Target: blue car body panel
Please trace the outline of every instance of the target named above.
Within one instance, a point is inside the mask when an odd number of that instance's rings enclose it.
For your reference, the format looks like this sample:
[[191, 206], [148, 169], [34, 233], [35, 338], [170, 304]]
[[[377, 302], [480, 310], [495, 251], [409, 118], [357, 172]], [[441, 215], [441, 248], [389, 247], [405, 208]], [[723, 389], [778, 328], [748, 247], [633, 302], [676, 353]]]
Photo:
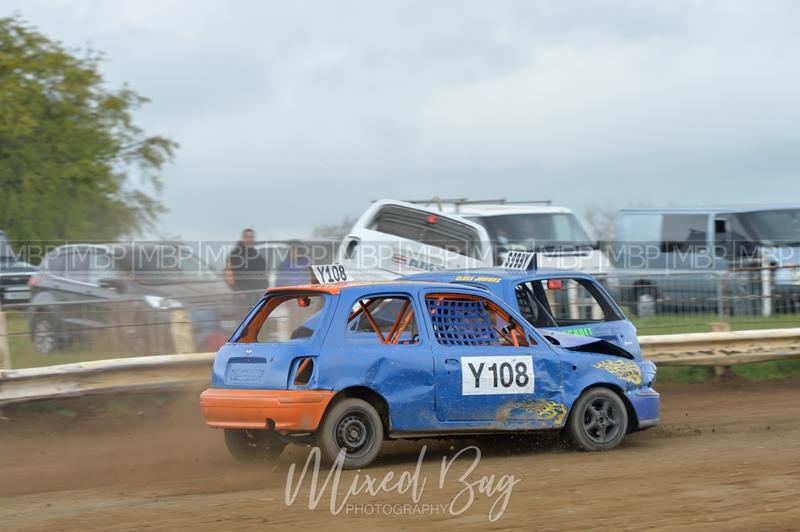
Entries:
[[[654, 365], [638, 357], [630, 358], [569, 350], [598, 340], [563, 334], [574, 341], [574, 345], [554, 345], [494, 293], [463, 284], [427, 282], [387, 282], [383, 283], [346, 285], [337, 293], [326, 294], [324, 307], [303, 325], [314, 333], [309, 337], [278, 343], [237, 343], [236, 339], [273, 293], [268, 293], [247, 317], [228, 343], [219, 350], [213, 367], [212, 386], [216, 388], [249, 389], [295, 389], [343, 391], [354, 388], [367, 389], [381, 397], [387, 404], [391, 436], [403, 437], [458, 433], [472, 433], [561, 428], [566, 423], [570, 407], [586, 388], [597, 385], [611, 386], [625, 398], [633, 417], [630, 424], [632, 430], [652, 424], [658, 417], [658, 396], [649, 385], [655, 377]], [[527, 347], [483, 345], [441, 345], [436, 339], [425, 297], [432, 292], [485, 297], [508, 313], [525, 331], [531, 344]], [[409, 299], [413, 307], [419, 334], [417, 343], [390, 345], [371, 342], [347, 330], [348, 318], [358, 300], [377, 296], [401, 296]], [[462, 358], [486, 356], [510, 356], [531, 357], [533, 364], [533, 393], [462, 395]], [[304, 357], [314, 359], [314, 373], [306, 384], [296, 385], [291, 377]]]

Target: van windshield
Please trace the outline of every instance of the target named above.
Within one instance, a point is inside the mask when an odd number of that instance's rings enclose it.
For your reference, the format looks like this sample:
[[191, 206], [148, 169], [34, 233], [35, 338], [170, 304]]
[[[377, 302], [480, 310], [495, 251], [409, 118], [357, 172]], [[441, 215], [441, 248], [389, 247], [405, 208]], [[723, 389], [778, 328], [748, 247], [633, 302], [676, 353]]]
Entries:
[[558, 249], [593, 248], [594, 244], [575, 216], [570, 213], [521, 213], [498, 215], [469, 217], [474, 221], [484, 226], [493, 242], [502, 246], [513, 245], [522, 247], [528, 251], [536, 251]]
[[782, 209], [744, 213], [740, 214], [742, 222], [749, 230], [755, 240], [769, 242], [777, 244], [794, 245], [800, 244], [800, 209]]

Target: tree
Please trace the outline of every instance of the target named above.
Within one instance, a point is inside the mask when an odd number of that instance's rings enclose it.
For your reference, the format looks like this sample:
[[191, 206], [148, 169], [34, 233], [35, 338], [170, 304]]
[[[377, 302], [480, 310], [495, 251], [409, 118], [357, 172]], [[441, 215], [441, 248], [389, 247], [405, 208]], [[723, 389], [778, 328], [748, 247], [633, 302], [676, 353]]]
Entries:
[[356, 219], [347, 215], [343, 220], [338, 223], [318, 226], [312, 229], [312, 237], [317, 238], [329, 238], [337, 240], [343, 239], [350, 231], [356, 221]]
[[[19, 17], [0, 18], [0, 226], [12, 240], [67, 240], [78, 239], [109, 240], [136, 233], [150, 226], [165, 209], [157, 197], [162, 189], [160, 173], [163, 164], [171, 159], [177, 144], [167, 137], [146, 135], [133, 121], [132, 112], [148, 101], [126, 86], [115, 90], [107, 88], [98, 67], [103, 57], [94, 51], [67, 50], [59, 43], [49, 39]], [[137, 176], [140, 189], [131, 183]]]
[[607, 242], [611, 241], [614, 235], [614, 228], [616, 216], [616, 211], [609, 207], [594, 205], [590, 205], [585, 209], [583, 217], [590, 227], [593, 234], [594, 238], [600, 241]]

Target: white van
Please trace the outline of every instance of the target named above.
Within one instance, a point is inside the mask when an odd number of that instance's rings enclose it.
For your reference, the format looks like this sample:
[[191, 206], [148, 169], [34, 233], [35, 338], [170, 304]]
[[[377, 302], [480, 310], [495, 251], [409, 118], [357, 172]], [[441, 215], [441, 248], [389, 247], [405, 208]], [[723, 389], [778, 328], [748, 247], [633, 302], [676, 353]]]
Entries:
[[495, 265], [501, 264], [507, 251], [525, 251], [536, 252], [539, 267], [569, 269], [595, 274], [608, 272], [609, 266], [608, 257], [590, 237], [580, 221], [570, 209], [552, 205], [550, 201], [510, 201], [503, 199], [491, 200], [436, 199], [410, 202], [416, 205], [429, 207], [441, 212], [456, 215], [479, 224], [485, 228], [495, 251], [493, 261]]
[[350, 271], [360, 271], [359, 275], [369, 272], [371, 278], [380, 277], [388, 278], [422, 272], [456, 268], [460, 269], [485, 267], [492, 265], [492, 251], [488, 233], [483, 226], [458, 216], [446, 215], [438, 210], [395, 200], [379, 200], [372, 204], [357, 221], [340, 246], [338, 261]]

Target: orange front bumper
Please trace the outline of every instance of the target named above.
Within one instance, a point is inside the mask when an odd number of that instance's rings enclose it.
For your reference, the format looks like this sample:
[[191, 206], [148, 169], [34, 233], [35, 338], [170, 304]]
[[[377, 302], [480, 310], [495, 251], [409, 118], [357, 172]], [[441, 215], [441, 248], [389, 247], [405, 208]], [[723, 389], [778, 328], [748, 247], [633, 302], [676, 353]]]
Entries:
[[312, 431], [317, 428], [327, 406], [334, 395], [335, 391], [315, 390], [254, 390], [209, 388], [200, 395], [200, 402], [203, 414], [209, 427], [222, 428], [260, 429], [273, 428], [279, 431]]

